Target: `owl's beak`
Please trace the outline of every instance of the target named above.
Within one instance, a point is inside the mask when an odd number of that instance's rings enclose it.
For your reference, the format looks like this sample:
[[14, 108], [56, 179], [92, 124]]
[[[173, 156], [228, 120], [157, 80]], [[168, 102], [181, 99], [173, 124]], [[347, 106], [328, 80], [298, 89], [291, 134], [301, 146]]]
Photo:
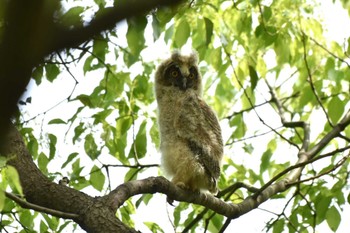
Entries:
[[181, 80], [181, 84], [180, 89], [185, 90], [186, 90], [187, 86], [187, 80], [184, 76]]

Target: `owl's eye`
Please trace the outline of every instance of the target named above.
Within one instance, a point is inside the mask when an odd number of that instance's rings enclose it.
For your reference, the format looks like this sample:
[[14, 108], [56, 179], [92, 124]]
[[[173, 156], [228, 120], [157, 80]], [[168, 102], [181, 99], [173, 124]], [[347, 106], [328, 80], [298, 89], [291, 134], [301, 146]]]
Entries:
[[190, 73], [189, 76], [190, 79], [194, 79], [195, 78], [195, 74], [194, 73]]
[[172, 71], [171, 72], [171, 76], [175, 78], [179, 75], [179, 72], [175, 70], [174, 70]]

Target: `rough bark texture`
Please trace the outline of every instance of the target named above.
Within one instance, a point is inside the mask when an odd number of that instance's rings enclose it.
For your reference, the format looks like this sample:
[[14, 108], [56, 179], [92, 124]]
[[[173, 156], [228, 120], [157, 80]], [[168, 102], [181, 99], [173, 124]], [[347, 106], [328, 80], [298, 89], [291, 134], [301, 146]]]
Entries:
[[8, 164], [14, 166], [17, 170], [19, 174], [21, 183], [26, 200], [31, 203], [54, 210], [63, 211], [61, 212], [77, 214], [78, 218], [74, 219], [80, 226], [88, 232], [136, 232], [117, 219], [115, 215], [115, 210], [112, 210], [103, 198], [96, 197], [94, 198], [84, 193], [70, 188], [66, 186], [57, 184], [50, 181], [43, 175], [33, 162], [32, 157], [29, 153], [23, 141], [22, 137], [15, 127], [11, 126], [6, 137], [6, 145], [1, 149], [1, 154], [6, 155], [9, 159]]

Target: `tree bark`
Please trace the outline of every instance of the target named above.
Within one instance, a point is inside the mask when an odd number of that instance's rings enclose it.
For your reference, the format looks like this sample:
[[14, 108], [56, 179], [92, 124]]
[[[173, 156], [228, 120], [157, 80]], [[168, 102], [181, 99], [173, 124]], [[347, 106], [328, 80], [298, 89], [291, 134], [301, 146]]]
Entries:
[[10, 125], [9, 131], [5, 138], [4, 146], [1, 149], [1, 154], [6, 156], [8, 160], [7, 164], [16, 168], [18, 172], [26, 201], [49, 209], [77, 215], [78, 217], [71, 219], [79, 224], [82, 228], [88, 232], [136, 232], [116, 218], [115, 211], [108, 204], [104, 198], [98, 197], [94, 198], [82, 192], [73, 189], [66, 186], [57, 184], [50, 181], [44, 176], [34, 163], [32, 157], [27, 149], [22, 137], [18, 131], [14, 126]]

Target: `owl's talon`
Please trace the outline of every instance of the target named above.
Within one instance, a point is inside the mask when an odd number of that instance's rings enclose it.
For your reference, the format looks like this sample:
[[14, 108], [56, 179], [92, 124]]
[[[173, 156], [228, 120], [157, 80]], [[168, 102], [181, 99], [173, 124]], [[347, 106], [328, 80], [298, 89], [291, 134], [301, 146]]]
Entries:
[[182, 182], [177, 182], [175, 185], [180, 188], [186, 190], [189, 188]]
[[168, 201], [166, 202], [172, 206], [174, 206], [173, 201], [174, 203], [174, 200], [168, 197], [167, 197], [166, 201]]

